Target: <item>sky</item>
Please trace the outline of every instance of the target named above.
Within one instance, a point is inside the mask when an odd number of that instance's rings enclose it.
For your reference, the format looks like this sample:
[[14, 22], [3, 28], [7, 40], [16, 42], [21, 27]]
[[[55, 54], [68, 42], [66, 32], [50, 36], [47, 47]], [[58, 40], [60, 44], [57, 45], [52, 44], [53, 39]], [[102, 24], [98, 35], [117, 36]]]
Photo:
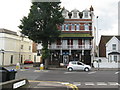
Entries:
[[[74, 9], [78, 9], [79, 11], [83, 11], [85, 9], [89, 9], [91, 5], [93, 6], [94, 10], [95, 17], [99, 16], [97, 17], [100, 17], [97, 19], [98, 23], [98, 30], [99, 30], [98, 34], [101, 35], [117, 35], [118, 33], [118, 1], [120, 0], [61, 0], [62, 4], [61, 2], [62, 7], [64, 6], [67, 10], [71, 10], [70, 11]], [[17, 27], [19, 26], [21, 22], [19, 21], [24, 17], [22, 16], [27, 16], [29, 12], [30, 7], [32, 4], [31, 5], [31, 0], [1, 0], [0, 3], [0, 28], [4, 28], [9, 30], [16, 31], [21, 30]]]

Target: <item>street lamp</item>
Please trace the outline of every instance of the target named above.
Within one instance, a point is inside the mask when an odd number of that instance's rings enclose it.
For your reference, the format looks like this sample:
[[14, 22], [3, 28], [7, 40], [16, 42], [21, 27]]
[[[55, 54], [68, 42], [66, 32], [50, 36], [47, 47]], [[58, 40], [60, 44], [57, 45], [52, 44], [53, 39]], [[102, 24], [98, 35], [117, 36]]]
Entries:
[[2, 62], [2, 67], [4, 64], [4, 54], [5, 50], [1, 49], [0, 51], [3, 55]]
[[97, 50], [98, 62], [97, 60], [98, 64], [98, 69], [99, 71], [99, 41], [98, 28], [98, 16], [96, 17], [97, 19], [97, 37], [96, 42], [98, 45], [98, 49], [97, 47], [98, 50]]

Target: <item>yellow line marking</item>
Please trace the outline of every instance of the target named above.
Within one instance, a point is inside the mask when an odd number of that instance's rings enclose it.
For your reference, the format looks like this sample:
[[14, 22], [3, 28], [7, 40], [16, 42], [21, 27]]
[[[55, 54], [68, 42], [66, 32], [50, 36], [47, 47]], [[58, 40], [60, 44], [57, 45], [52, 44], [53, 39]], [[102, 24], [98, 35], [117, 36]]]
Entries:
[[79, 90], [77, 86], [73, 84], [61, 84], [66, 82], [62, 82], [52, 81], [43, 81], [31, 80], [27, 80], [30, 82], [46, 82], [57, 83], [71, 87], [73, 90]]

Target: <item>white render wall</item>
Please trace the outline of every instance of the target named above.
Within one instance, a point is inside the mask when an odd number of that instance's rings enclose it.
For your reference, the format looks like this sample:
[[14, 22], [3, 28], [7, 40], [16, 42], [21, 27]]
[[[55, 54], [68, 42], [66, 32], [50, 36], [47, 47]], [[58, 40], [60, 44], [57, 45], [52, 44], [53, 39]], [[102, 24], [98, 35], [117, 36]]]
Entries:
[[[108, 62], [108, 58], [105, 58], [105, 57], [99, 57], [99, 58], [98, 57], [95, 57], [95, 59], [94, 60], [96, 60], [93, 64], [95, 68], [98, 68], [98, 66], [99, 66], [99, 68], [118, 68], [118, 66], [120, 65], [119, 63], [115, 63], [115, 62]], [[98, 63], [98, 62], [96, 62], [98, 59], [101, 59], [101, 62]], [[99, 64], [99, 65], [98, 65]]]
[[[3, 59], [3, 53], [1, 53], [1, 50], [0, 53], [0, 65], [2, 65], [3, 60], [4, 62], [4, 65], [14, 65], [12, 64], [23, 63], [24, 61], [25, 60], [29, 59], [33, 61], [34, 61], [34, 57], [32, 56], [36, 55], [37, 58], [37, 54], [33, 54], [32, 50], [32, 46], [33, 42], [27, 38], [23, 38], [19, 36], [7, 34], [5, 33], [0, 33], [0, 50], [2, 49], [5, 50], [4, 55], [4, 61]], [[11, 63], [11, 58], [13, 55], [13, 63]], [[23, 56], [23, 60], [22, 63], [21, 60], [21, 55]], [[21, 45], [23, 45], [23, 49], [21, 49]], [[29, 51], [30, 46], [31, 48]], [[38, 61], [37, 59], [36, 61]]]
[[[116, 37], [115, 37], [111, 38], [111, 39], [106, 45], [106, 56], [108, 59], [108, 53], [113, 52], [119, 52], [120, 53], [119, 47], [118, 47], [120, 43]], [[116, 50], [112, 50], [112, 44], [116, 44]]]

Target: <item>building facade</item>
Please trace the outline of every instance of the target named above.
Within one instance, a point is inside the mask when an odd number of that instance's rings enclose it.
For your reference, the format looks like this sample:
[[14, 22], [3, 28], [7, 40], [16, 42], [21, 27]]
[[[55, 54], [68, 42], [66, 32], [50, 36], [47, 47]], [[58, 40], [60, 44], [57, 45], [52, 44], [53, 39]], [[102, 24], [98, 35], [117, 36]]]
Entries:
[[119, 49], [120, 45], [120, 36], [101, 36], [101, 38], [99, 46], [99, 53], [100, 55], [98, 56], [102, 57], [106, 57], [108, 61], [106, 62], [111, 62], [109, 63], [116, 62], [114, 63], [120, 62], [120, 47]]
[[17, 63], [24, 63], [24, 61], [28, 59], [30, 60], [37, 61], [37, 53], [35, 52], [33, 52], [33, 41], [25, 37], [23, 37], [17, 34], [17, 32], [12, 31], [5, 29], [0, 29], [0, 65], [13, 65]]
[[57, 40], [56, 42], [49, 44], [50, 54], [51, 52], [50, 62], [48, 62], [52, 65], [62, 63], [60, 64], [66, 65], [70, 62], [68, 61], [80, 61], [86, 64], [91, 65], [92, 61], [91, 60], [93, 52], [93, 43], [94, 31], [93, 33], [94, 26], [93, 21], [94, 15], [94, 11], [92, 5], [88, 11], [88, 9], [84, 10], [81, 13], [79, 10], [75, 9], [71, 11], [64, 9], [62, 15], [64, 16], [65, 20], [63, 25], [61, 26], [59, 26], [59, 31], [60, 29], [62, 33], [61, 34]]

